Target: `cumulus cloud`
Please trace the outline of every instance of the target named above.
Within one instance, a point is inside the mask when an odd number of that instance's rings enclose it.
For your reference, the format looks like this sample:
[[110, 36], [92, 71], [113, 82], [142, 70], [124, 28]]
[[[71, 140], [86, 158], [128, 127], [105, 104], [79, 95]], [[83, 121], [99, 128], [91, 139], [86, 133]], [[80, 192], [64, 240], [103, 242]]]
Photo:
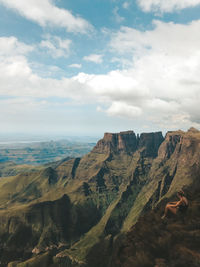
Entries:
[[[17, 40], [17, 38], [13, 37], [0, 37], [0, 60], [1, 82], [1, 88], [3, 91], [4, 83], [6, 87], [6, 83], [13, 82], [9, 79], [14, 76], [19, 77], [23, 77], [30, 74], [32, 69], [28, 66], [27, 61], [25, 56], [30, 52], [33, 51], [34, 47], [29, 45], [27, 45]], [[13, 86], [16, 83], [14, 82]], [[6, 90], [5, 93], [6, 95]]]
[[133, 105], [129, 105], [126, 103], [120, 102], [121, 101], [117, 102], [113, 102], [109, 108], [105, 111], [109, 114], [107, 115], [123, 117], [134, 119], [132, 118], [138, 117], [142, 114], [142, 110], [138, 107], [134, 107]]
[[154, 51], [164, 54], [170, 58], [172, 56], [182, 57], [186, 53], [189, 55], [195, 51], [197, 51], [200, 43], [200, 39], [198, 35], [200, 21], [194, 21], [187, 25], [177, 24], [171, 23], [165, 23], [157, 20], [153, 21], [154, 29], [149, 31], [139, 31], [135, 29], [127, 27], [121, 27], [120, 32], [114, 33], [110, 44], [111, 48], [121, 54], [130, 53], [135, 56], [141, 57], [143, 53], [147, 54], [148, 52], [152, 53]]
[[126, 70], [126, 75], [132, 78], [136, 85], [132, 84], [132, 92], [139, 89], [143, 92], [147, 92], [143, 96], [139, 97], [139, 102], [135, 103], [135, 98], [131, 97], [126, 103], [129, 104], [133, 100], [133, 106], [138, 105], [149, 118], [157, 123], [160, 120], [167, 124], [174, 123], [175, 119], [179, 118], [178, 122], [183, 124], [190, 121], [199, 123], [197, 119], [197, 114], [199, 110], [196, 100], [200, 101], [200, 49], [200, 38], [198, 34], [198, 29], [200, 25], [200, 21], [194, 21], [188, 25], [184, 25], [154, 21], [154, 29], [143, 32], [127, 27], [122, 27], [121, 30], [113, 35], [110, 45], [113, 51], [123, 56], [128, 54], [132, 63], [132, 67]]
[[121, 30], [113, 34], [111, 39], [110, 46], [114, 54], [120, 56], [123, 60], [128, 54], [130, 63], [130, 67], [125, 70], [116, 70], [111, 72], [106, 75], [90, 75], [82, 73], [75, 77], [80, 83], [89, 86], [91, 92], [97, 96], [102, 105], [98, 110], [102, 110], [105, 103], [104, 109], [109, 115], [116, 116], [120, 116], [132, 118], [139, 117], [143, 120], [148, 120], [157, 125], [169, 127], [184, 127], [193, 123], [199, 124], [199, 115], [200, 109], [198, 103], [200, 100], [200, 37], [198, 33], [200, 25], [200, 21], [194, 21], [188, 25], [184, 25], [154, 21], [154, 29], [145, 32], [126, 27], [121, 27]]
[[93, 62], [97, 64], [99, 64], [103, 62], [102, 56], [103, 58], [103, 56], [99, 54], [92, 54], [88, 56], [85, 56], [83, 59], [83, 60]]
[[18, 41], [17, 38], [12, 36], [13, 37], [0, 37], [0, 56], [6, 56], [23, 55], [28, 53], [32, 51], [34, 48], [33, 46], [29, 45], [23, 43]]
[[200, 0], [139, 0], [137, 1], [142, 10], [146, 12], [154, 11], [159, 12], [171, 12], [179, 10], [186, 8], [194, 7], [200, 4]]
[[83, 66], [80, 64], [75, 63], [68, 66], [71, 68], [81, 68]]
[[[0, 40], [0, 45], [5, 51], [1, 50], [0, 73], [1, 73], [0, 80], [1, 85], [0, 90], [1, 95], [35, 98], [39, 97], [44, 98], [52, 97], [69, 98], [79, 103], [97, 103], [100, 110], [105, 112], [111, 116], [121, 117], [148, 122], [159, 127], [172, 128], [183, 128], [188, 127], [192, 124], [200, 125], [199, 117], [200, 109], [199, 105], [200, 101], [200, 37], [199, 33], [200, 21], [194, 21], [188, 25], [184, 25], [155, 21], [153, 30], [141, 31], [132, 28], [122, 27], [119, 31], [112, 34], [110, 44], [110, 48], [116, 56], [123, 58], [129, 56], [130, 64], [128, 68], [123, 70], [115, 70], [103, 75], [97, 75], [84, 73], [80, 73], [72, 78], [63, 78], [59, 80], [50, 78], [42, 78], [31, 70], [30, 64], [27, 60], [26, 55], [32, 48], [20, 42], [12, 37], [6, 40], [10, 43], [10, 48], [5, 47]], [[8, 48], [11, 56], [8, 56]]]
[[49, 54], [54, 58], [64, 57], [68, 57], [69, 56], [70, 48], [72, 41], [68, 39], [61, 39], [60, 37], [56, 36], [52, 36], [48, 35], [45, 40], [42, 40], [40, 44], [40, 47], [45, 49], [48, 53]]
[[[16, 38], [12, 37], [2, 37], [0, 40], [0, 46], [1, 50], [0, 55], [0, 74], [1, 72], [0, 81], [1, 85], [0, 90], [1, 95], [9, 96], [30, 97], [47, 97], [51, 96], [68, 97], [79, 99], [79, 95], [78, 91], [81, 90], [81, 86], [75, 85], [73, 80], [65, 78], [59, 80], [48, 78], [43, 78], [33, 72], [30, 64], [27, 59], [27, 53], [31, 52], [33, 48], [23, 43], [19, 42]], [[5, 42], [7, 45], [6, 47]]]
[[51, 0], [14, 0], [0, 0], [0, 4], [5, 6], [16, 11], [27, 19], [31, 20], [43, 27], [51, 26], [64, 28], [70, 32], [78, 32], [85, 33], [92, 29], [92, 27], [89, 22], [79, 16], [74, 16], [70, 11], [56, 7]]

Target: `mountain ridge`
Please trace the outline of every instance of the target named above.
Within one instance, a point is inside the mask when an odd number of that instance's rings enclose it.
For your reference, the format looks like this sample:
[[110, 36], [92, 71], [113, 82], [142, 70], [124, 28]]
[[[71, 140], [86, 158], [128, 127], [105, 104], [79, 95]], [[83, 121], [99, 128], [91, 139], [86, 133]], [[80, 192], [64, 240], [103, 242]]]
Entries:
[[[47, 223], [40, 228], [29, 242], [34, 243], [34, 247], [27, 243], [27, 252], [36, 248], [44, 259], [45, 248], [52, 245], [52, 234], [59, 237], [53, 242], [57, 249], [55, 255], [50, 257], [52, 266], [58, 266], [58, 257], [63, 262], [71, 262], [68, 266], [77, 266], [81, 262], [81, 266], [87, 265], [87, 259], [99, 244], [104, 244], [115, 246], [113, 242], [118, 236], [123, 235], [135, 224], [142, 214], [146, 214], [150, 210], [155, 208], [164, 199], [172, 197], [178, 189], [188, 187], [192, 184], [198, 183], [198, 175], [200, 168], [199, 154], [200, 142], [200, 132], [195, 129], [191, 129], [187, 132], [180, 131], [168, 132], [164, 139], [161, 132], [137, 135], [132, 131], [121, 132], [116, 134], [110, 133], [105, 133], [104, 138], [99, 140], [91, 152], [81, 158], [77, 158], [62, 162], [56, 166], [32, 173], [23, 174], [0, 181], [0, 190], [4, 189], [4, 194], [0, 193], [1, 204], [0, 219], [6, 211], [8, 220], [12, 218], [12, 210], [15, 209], [15, 217], [18, 216], [17, 228], [20, 224], [20, 213], [25, 214], [30, 211], [30, 206], [39, 207], [38, 203], [54, 202], [66, 195], [70, 200], [70, 211], [69, 216], [71, 236], [63, 238], [58, 226], [50, 226], [56, 221], [55, 214], [47, 215]], [[5, 232], [8, 239], [4, 238], [4, 243], [17, 239], [15, 232], [9, 232], [7, 222], [0, 223], [0, 239]], [[30, 223], [25, 218], [25, 225], [34, 229], [41, 222]], [[58, 244], [64, 242], [68, 246], [67, 250], [59, 251]], [[5, 195], [9, 190], [13, 190], [15, 194]], [[76, 263], [74, 263], [69, 259], [74, 259]], [[31, 256], [30, 261], [35, 261]], [[24, 256], [24, 260], [29, 260]], [[17, 267], [22, 267], [18, 263]], [[20, 232], [20, 228], [16, 231]], [[56, 253], [60, 256], [56, 257]]]

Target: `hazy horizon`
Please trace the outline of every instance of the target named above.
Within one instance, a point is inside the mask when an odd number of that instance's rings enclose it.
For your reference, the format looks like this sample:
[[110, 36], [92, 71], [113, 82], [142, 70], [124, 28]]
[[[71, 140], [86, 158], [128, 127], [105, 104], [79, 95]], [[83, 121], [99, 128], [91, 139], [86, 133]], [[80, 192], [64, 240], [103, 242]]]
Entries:
[[[61, 133], [47, 134], [49, 133], [18, 133], [20, 132], [14, 133], [0, 133], [0, 145], [8, 143], [8, 144], [21, 143], [42, 142], [59, 141], [66, 140], [64, 141], [79, 142], [96, 142], [102, 138], [103, 138], [104, 134], [105, 133], [109, 132], [110, 133], [116, 133], [129, 131], [133, 131], [136, 135], [138, 134], [156, 132], [162, 132], [163, 137], [166, 137], [165, 136], [168, 131], [156, 130], [158, 131], [144, 131], [138, 132], [133, 129], [122, 129], [118, 131], [106, 131], [98, 135], [89, 135], [91, 134], [86, 135], [76, 134], [72, 135]], [[178, 129], [178, 128], [173, 131], [177, 131], [179, 130], [186, 131], [190, 128], [186, 129]]]

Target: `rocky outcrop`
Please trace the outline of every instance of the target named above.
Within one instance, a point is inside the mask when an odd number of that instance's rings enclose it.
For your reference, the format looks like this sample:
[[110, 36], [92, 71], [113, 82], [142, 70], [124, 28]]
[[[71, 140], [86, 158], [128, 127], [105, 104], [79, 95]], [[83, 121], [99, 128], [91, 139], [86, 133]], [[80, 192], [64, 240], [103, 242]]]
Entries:
[[49, 185], [53, 185], [57, 182], [58, 176], [56, 172], [52, 167], [49, 167], [45, 169], [44, 170], [42, 173], [42, 175], [43, 177], [48, 179], [48, 183]]
[[81, 158], [76, 158], [74, 161], [74, 162], [71, 173], [72, 178], [74, 178], [76, 173], [76, 170], [80, 162]]
[[174, 151], [177, 147], [178, 143], [179, 145], [183, 136], [183, 132], [179, 131], [181, 132], [169, 132], [167, 133], [164, 141], [160, 147], [158, 152], [159, 158], [163, 159], [161, 160], [168, 159], [169, 159], [174, 152]]
[[139, 136], [138, 134], [137, 138], [135, 134], [133, 131], [125, 131], [127, 132], [113, 133], [106, 133], [104, 134], [104, 138], [99, 141], [95, 147], [94, 146], [93, 152], [104, 153], [109, 153], [113, 152], [117, 153], [124, 152], [129, 153], [133, 153], [138, 149], [143, 149], [143, 155], [146, 156], [151, 156], [156, 157], [157, 155], [158, 149], [160, 145], [163, 141], [164, 139], [162, 135], [162, 132], [148, 133], [143, 133]]
[[154, 133], [143, 133], [139, 136], [137, 141], [138, 143], [138, 149], [144, 148], [143, 149], [143, 155], [147, 157], [151, 156], [152, 157], [156, 157], [158, 152], [158, 150], [161, 144], [164, 140], [162, 133], [163, 132], [156, 132]]
[[127, 132], [113, 133], [106, 133], [104, 134], [104, 138], [99, 141], [95, 147], [94, 146], [93, 152], [101, 153], [120, 152], [126, 152], [128, 153], [135, 152], [137, 148], [137, 142], [135, 133], [132, 131], [125, 131]]
[[181, 131], [173, 132], [169, 132], [167, 133], [164, 141], [161, 145], [158, 151], [158, 157], [159, 161], [163, 163], [167, 160], [174, 157], [174, 161], [179, 159], [181, 161], [182, 167], [183, 167], [190, 164], [191, 166], [196, 167], [193, 165], [199, 165], [200, 163], [199, 159], [200, 143], [200, 132], [193, 128], [186, 132]]

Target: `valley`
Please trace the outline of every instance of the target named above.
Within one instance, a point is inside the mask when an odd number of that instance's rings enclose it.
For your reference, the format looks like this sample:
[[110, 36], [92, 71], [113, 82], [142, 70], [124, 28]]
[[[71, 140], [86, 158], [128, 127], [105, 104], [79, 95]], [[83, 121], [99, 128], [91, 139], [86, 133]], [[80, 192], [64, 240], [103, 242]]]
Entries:
[[93, 142], [84, 141], [62, 140], [52, 141], [35, 141], [29, 142], [31, 141], [11, 142], [0, 142], [0, 164], [7, 162], [11, 162], [17, 165], [29, 164], [30, 165], [40, 165], [61, 160], [68, 157], [69, 158], [80, 157], [89, 152], [93, 148], [94, 144]]

